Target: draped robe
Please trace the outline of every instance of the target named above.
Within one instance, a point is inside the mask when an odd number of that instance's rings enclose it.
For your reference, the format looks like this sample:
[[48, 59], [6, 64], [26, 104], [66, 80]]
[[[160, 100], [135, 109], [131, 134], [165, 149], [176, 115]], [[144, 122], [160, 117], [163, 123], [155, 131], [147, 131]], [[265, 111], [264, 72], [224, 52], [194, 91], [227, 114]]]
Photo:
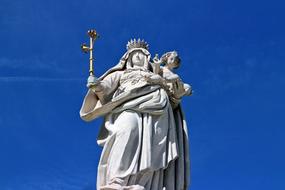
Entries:
[[186, 190], [188, 186], [190, 169], [187, 127], [180, 104], [173, 109], [167, 93], [161, 86], [149, 83], [145, 80], [145, 76], [149, 76], [153, 73], [143, 70], [121, 70], [112, 72], [105, 76], [100, 81], [100, 87], [98, 91], [90, 89], [85, 97], [80, 113], [83, 120], [90, 121], [100, 116], [104, 116], [104, 122], [99, 134], [97, 141], [99, 145], [103, 146], [103, 149], [98, 167], [97, 184], [97, 189], [104, 190], [114, 189], [153, 190]]

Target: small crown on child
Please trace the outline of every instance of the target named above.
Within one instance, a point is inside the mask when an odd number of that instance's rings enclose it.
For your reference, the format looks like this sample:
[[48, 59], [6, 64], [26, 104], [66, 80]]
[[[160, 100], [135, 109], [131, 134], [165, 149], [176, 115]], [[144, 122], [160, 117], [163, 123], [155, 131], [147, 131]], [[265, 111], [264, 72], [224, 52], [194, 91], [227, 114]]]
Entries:
[[142, 48], [147, 50], [149, 49], [149, 45], [142, 39], [143, 40], [137, 39], [139, 40], [133, 39], [132, 39], [129, 41], [128, 42], [126, 46], [126, 48], [128, 51], [135, 48]]

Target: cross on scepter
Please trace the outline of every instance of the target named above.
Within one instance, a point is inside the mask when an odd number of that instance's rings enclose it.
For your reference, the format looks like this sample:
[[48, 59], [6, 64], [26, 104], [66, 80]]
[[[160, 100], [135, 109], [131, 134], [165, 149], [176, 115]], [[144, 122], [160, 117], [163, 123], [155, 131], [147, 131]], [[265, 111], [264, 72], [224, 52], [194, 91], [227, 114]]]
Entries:
[[89, 29], [87, 33], [90, 38], [90, 44], [89, 48], [84, 42], [81, 46], [82, 51], [85, 53], [87, 53], [89, 51], [90, 53], [89, 64], [90, 62], [89, 73], [90, 76], [94, 76], [93, 59], [94, 61], [93, 52], [94, 44], [95, 40], [99, 37], [98, 32], [97, 34], [96, 30], [92, 29], [90, 31]]

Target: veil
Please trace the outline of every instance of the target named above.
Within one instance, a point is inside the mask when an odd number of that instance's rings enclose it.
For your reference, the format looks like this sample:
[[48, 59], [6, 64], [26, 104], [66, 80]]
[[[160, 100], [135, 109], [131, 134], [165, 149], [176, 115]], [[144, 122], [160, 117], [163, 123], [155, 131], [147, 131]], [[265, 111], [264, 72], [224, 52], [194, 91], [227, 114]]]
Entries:
[[148, 65], [151, 57], [151, 56], [150, 52], [147, 50], [143, 48], [133, 48], [131, 49], [124, 54], [119, 61], [118, 64], [106, 71], [103, 75], [99, 77], [99, 81], [100, 80], [104, 79], [107, 75], [113, 72], [126, 69], [128, 63], [128, 59], [131, 53], [138, 50], [142, 51], [147, 57], [147, 63]]

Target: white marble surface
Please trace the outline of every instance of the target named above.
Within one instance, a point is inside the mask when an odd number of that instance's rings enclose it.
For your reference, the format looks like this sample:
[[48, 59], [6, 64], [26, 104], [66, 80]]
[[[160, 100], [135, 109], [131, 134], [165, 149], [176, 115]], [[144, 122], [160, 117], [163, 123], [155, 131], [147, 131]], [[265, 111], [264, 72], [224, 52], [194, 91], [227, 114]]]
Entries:
[[152, 190], [160, 190], [165, 189], [169, 190], [188, 189], [190, 175], [187, 126], [181, 107], [180, 102], [181, 98], [186, 95], [191, 95], [191, 86], [182, 82], [181, 78], [173, 72], [173, 68], [179, 67], [180, 61], [177, 52], [169, 52], [163, 55], [160, 59], [156, 57], [152, 60], [146, 43], [142, 41], [130, 41], [127, 46], [127, 51], [120, 60], [118, 64], [109, 70], [98, 79], [92, 76], [88, 78], [87, 86], [89, 89], [80, 111], [80, 115], [84, 120], [89, 121], [101, 116], [105, 118], [105, 120], [98, 137], [98, 144], [104, 147], [98, 167], [97, 189], [130, 189], [137, 190], [141, 189]]

